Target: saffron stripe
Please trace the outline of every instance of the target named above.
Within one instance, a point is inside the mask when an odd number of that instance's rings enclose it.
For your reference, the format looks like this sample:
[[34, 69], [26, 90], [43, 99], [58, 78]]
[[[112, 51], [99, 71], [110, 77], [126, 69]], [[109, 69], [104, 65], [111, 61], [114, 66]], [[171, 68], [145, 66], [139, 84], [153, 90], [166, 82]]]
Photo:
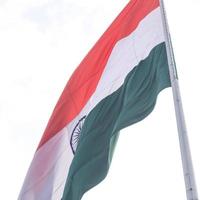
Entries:
[[79, 66], [75, 71], [66, 86], [54, 110], [38, 147], [39, 148], [62, 129], [70, 122], [72, 121], [77, 114], [81, 111], [92, 95], [95, 91], [104, 69], [111, 53], [113, 49], [117, 42], [128, 35], [135, 30], [142, 19], [146, 16], [153, 10], [159, 6], [159, 0], [143, 0], [137, 1], [131, 0], [125, 8], [111, 25], [84, 59]]

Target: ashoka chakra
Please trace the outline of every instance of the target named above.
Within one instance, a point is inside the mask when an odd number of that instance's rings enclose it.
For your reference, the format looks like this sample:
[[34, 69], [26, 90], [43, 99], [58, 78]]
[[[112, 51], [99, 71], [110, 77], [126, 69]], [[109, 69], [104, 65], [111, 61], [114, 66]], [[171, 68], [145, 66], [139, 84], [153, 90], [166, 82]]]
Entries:
[[76, 125], [73, 131], [71, 136], [70, 143], [72, 150], [73, 154], [75, 154], [76, 150], [79, 140], [81, 133], [82, 128], [86, 117], [85, 115], [84, 117], [82, 117]]

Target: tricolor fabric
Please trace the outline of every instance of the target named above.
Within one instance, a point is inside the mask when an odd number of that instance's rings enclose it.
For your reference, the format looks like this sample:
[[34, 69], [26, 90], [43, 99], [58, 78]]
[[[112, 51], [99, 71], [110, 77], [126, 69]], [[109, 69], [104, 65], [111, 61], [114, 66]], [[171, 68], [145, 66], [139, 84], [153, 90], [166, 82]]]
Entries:
[[165, 43], [159, 0], [131, 0], [83, 60], [73, 74], [67, 84], [54, 110], [34, 157], [26, 177], [18, 199], [23, 200], [80, 200], [85, 192], [96, 185], [103, 180], [108, 172], [111, 162], [115, 145], [117, 141], [120, 130], [145, 118], [153, 109], [155, 105], [158, 93], [166, 87], [170, 87], [170, 83]]

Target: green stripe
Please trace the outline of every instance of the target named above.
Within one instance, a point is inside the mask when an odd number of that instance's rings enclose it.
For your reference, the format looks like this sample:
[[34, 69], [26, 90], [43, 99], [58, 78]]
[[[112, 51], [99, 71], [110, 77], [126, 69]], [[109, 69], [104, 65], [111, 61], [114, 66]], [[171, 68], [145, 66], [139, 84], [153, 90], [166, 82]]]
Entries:
[[165, 43], [161, 43], [153, 49], [147, 58], [139, 63], [140, 64], [130, 72], [126, 78], [122, 86], [115, 92], [104, 99], [90, 112], [85, 121], [82, 131], [80, 140], [76, 152], [75, 156], [71, 165], [63, 197], [62, 200], [80, 200], [83, 194], [88, 190], [96, 185], [106, 177], [110, 164], [112, 158], [113, 152], [120, 130], [143, 119], [151, 113], [155, 105], [158, 93], [163, 89], [170, 86], [170, 82], [166, 54]]

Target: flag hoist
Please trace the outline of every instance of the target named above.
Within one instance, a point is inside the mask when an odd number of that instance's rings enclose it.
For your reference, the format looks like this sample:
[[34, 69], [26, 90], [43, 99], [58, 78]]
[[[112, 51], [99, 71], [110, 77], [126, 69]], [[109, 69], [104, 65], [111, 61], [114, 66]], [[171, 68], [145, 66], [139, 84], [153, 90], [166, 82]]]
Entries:
[[198, 200], [198, 196], [194, 173], [193, 166], [190, 149], [188, 138], [186, 125], [185, 120], [182, 103], [179, 87], [178, 77], [177, 74], [175, 61], [174, 56], [169, 29], [169, 27], [167, 21], [166, 13], [163, 0], [160, 0], [160, 5], [161, 9], [163, 26], [165, 38], [168, 63], [170, 75], [171, 84], [173, 95], [175, 111], [176, 115], [177, 125], [179, 136], [180, 147], [184, 176], [185, 184], [186, 188], [187, 200]]

